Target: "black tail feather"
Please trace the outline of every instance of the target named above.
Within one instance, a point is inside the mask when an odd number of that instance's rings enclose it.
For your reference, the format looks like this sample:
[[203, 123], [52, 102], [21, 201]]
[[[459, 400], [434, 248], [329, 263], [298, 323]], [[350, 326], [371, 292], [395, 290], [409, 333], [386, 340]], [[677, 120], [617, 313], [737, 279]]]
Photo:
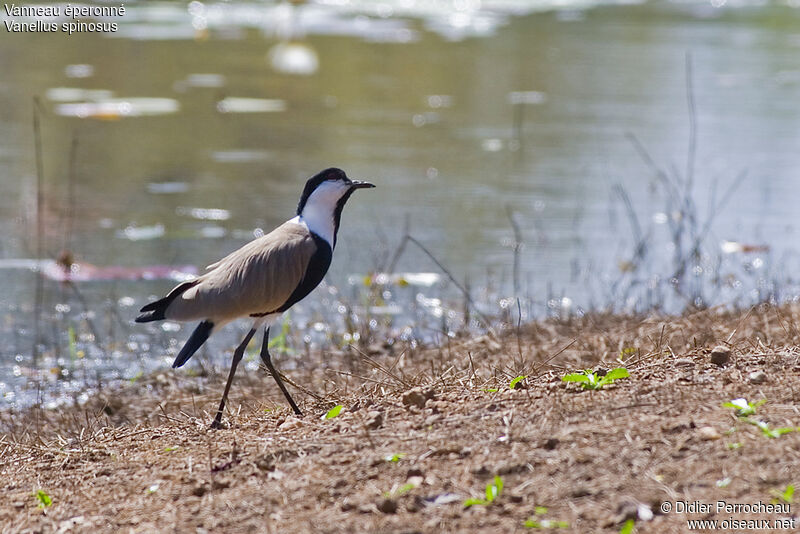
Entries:
[[200, 279], [196, 279], [181, 284], [174, 288], [168, 295], [163, 298], [148, 304], [141, 308], [139, 312], [146, 312], [136, 317], [135, 322], [142, 323], [161, 320], [165, 320], [165, 312], [174, 299], [190, 288], [199, 283]]
[[208, 321], [203, 321], [198, 325], [180, 351], [171, 367], [176, 368], [183, 366], [203, 344], [207, 340], [211, 333], [215, 323]]

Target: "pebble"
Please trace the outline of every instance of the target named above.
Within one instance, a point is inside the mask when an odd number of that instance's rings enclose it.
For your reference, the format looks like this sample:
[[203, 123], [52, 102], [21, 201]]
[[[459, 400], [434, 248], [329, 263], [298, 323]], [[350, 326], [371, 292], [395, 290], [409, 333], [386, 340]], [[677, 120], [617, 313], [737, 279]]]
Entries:
[[719, 439], [723, 436], [712, 426], [706, 426], [702, 427], [698, 430], [698, 434], [701, 440], [706, 441], [710, 441]]
[[402, 402], [405, 407], [415, 406], [419, 408], [424, 408], [427, 399], [425, 395], [420, 387], [415, 387], [410, 390], [406, 391], [402, 396]]
[[723, 366], [729, 361], [731, 353], [731, 349], [729, 347], [722, 345], [717, 345], [711, 352], [710, 357], [710, 361], [715, 364], [719, 366]]
[[303, 426], [303, 421], [299, 419], [293, 418], [289, 418], [279, 425], [279, 430], [292, 430], [297, 429]]
[[765, 383], [767, 380], [767, 374], [763, 371], [755, 371], [750, 373], [748, 379], [750, 383], [756, 385]]

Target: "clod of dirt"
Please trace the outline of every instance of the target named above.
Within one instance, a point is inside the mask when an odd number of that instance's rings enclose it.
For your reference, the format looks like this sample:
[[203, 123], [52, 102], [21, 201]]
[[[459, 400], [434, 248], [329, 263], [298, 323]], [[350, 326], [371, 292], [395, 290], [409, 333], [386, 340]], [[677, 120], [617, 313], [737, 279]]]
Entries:
[[371, 411], [367, 414], [367, 418], [365, 424], [366, 428], [371, 430], [375, 430], [379, 428], [383, 425], [383, 414], [378, 411]]
[[378, 503], [377, 507], [380, 512], [387, 514], [396, 514], [398, 507], [397, 501], [387, 498], [382, 500]]
[[574, 488], [570, 494], [571, 497], [576, 498], [590, 496], [593, 494], [592, 490], [587, 487], [583, 486], [579, 486]]
[[413, 468], [409, 468], [407, 472], [407, 476], [406, 478], [408, 479], [412, 477], [424, 477], [424, 472], [420, 469], [415, 467]]
[[719, 439], [723, 436], [712, 426], [705, 426], [698, 429], [698, 434], [701, 440], [706, 441], [710, 441]]
[[756, 385], [765, 383], [767, 380], [767, 374], [763, 371], [755, 371], [750, 373], [748, 379], [750, 383]]
[[402, 401], [403, 405], [407, 407], [414, 406], [418, 408], [424, 408], [426, 400], [427, 400], [425, 395], [420, 387], [416, 387], [409, 390], [402, 395]]
[[559, 440], [556, 438], [548, 438], [541, 443], [540, 447], [546, 450], [554, 450], [559, 444]]
[[719, 366], [723, 366], [730, 360], [731, 351], [729, 347], [723, 345], [719, 345], [712, 349], [710, 356], [710, 361], [715, 364]]

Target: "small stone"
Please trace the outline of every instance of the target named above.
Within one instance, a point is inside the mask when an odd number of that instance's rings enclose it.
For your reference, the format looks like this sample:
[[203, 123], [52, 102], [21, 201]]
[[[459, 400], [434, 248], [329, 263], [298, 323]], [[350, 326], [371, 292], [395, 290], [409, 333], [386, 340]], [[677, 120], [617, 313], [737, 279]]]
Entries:
[[442, 419], [444, 417], [440, 414], [434, 414], [429, 416], [428, 416], [425, 421], [425, 426], [429, 426], [433, 425]]
[[675, 365], [679, 367], [685, 367], [687, 368], [694, 367], [694, 361], [690, 358], [680, 358], [675, 360]]
[[412, 406], [416, 406], [418, 408], [424, 408], [426, 400], [427, 400], [421, 388], [420, 387], [416, 387], [402, 394], [402, 401], [403, 405], [408, 407]]
[[383, 499], [378, 503], [377, 507], [379, 511], [385, 514], [396, 514], [398, 507], [397, 501], [390, 499]]
[[371, 430], [375, 430], [379, 428], [383, 425], [383, 414], [378, 411], [371, 411], [367, 414], [367, 418], [365, 424], [366, 428]]
[[763, 371], [755, 371], [750, 373], [748, 379], [750, 383], [756, 385], [765, 383], [767, 380], [767, 374]]
[[719, 366], [723, 366], [729, 361], [731, 353], [731, 349], [729, 347], [722, 345], [717, 345], [711, 352], [710, 357], [710, 361], [715, 364]]
[[424, 477], [420, 476], [413, 476], [407, 478], [407, 483], [412, 485], [415, 487], [422, 485], [424, 481]]
[[293, 417], [289, 418], [279, 425], [279, 430], [293, 430], [302, 427], [303, 421], [299, 419]]
[[702, 427], [698, 430], [698, 434], [701, 440], [706, 441], [718, 440], [722, 437], [715, 427], [711, 426]]

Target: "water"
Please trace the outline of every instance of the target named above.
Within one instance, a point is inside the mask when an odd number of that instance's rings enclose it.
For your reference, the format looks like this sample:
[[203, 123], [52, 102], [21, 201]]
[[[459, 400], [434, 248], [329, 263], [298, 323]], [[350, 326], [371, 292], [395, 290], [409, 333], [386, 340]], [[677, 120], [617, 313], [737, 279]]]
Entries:
[[[332, 2], [293, 8], [259, 3], [127, 3], [116, 34], [19, 34], [0, 31], [0, 186], [0, 254], [4, 260], [35, 257], [35, 154], [31, 123], [33, 94], [41, 97], [45, 179], [45, 250], [51, 258], [67, 247], [79, 261], [101, 267], [142, 268], [158, 265], [202, 267], [292, 216], [304, 179], [332, 164], [379, 187], [356, 195], [347, 206], [329, 282], [336, 293], [317, 292], [295, 315], [297, 330], [324, 331], [333, 309], [360, 299], [347, 277], [384, 269], [401, 238], [407, 217], [413, 234], [460, 280], [468, 279], [477, 299], [491, 310], [501, 298], [522, 297], [524, 318], [609, 305], [626, 311], [661, 303], [672, 312], [702, 294], [703, 303], [746, 303], [776, 292], [786, 299], [796, 294], [796, 187], [800, 158], [800, 64], [800, 10], [780, 1], [749, 8], [746, 2], [650, 2], [506, 2]], [[45, 283], [44, 367], [83, 369], [84, 377], [131, 377], [144, 370], [167, 366], [164, 350], [184, 340], [188, 330], [146, 331], [129, 323], [139, 305], [174, 286], [174, 280], [107, 280], [78, 285], [106, 349], [95, 348], [78, 297], [53, 282]], [[691, 55], [692, 87], [698, 128], [691, 194], [702, 224], [716, 183], [716, 202], [738, 182], [714, 218], [679, 298], [670, 288], [675, 253], [668, 229], [674, 216], [656, 177], [640, 157], [627, 134], [633, 134], [675, 184], [684, 184], [690, 139], [686, 81], [687, 53]], [[9, 403], [20, 398], [29, 371], [35, 275], [19, 267], [0, 269], [3, 288], [0, 375]], [[390, 287], [389, 305], [403, 304], [399, 332], [421, 316], [437, 327], [449, 318], [435, 287]], [[411, 244], [395, 266], [398, 272], [436, 272], [438, 266]], [[627, 194], [649, 249], [632, 271], [636, 241], [623, 200]], [[513, 238], [509, 209], [523, 232], [517, 289], [513, 281]], [[71, 143], [75, 142], [74, 181], [69, 179]], [[756, 248], [739, 253], [725, 241]], [[67, 326], [76, 327], [76, 342], [69, 345]], [[220, 352], [232, 343], [232, 337], [218, 340]]]

